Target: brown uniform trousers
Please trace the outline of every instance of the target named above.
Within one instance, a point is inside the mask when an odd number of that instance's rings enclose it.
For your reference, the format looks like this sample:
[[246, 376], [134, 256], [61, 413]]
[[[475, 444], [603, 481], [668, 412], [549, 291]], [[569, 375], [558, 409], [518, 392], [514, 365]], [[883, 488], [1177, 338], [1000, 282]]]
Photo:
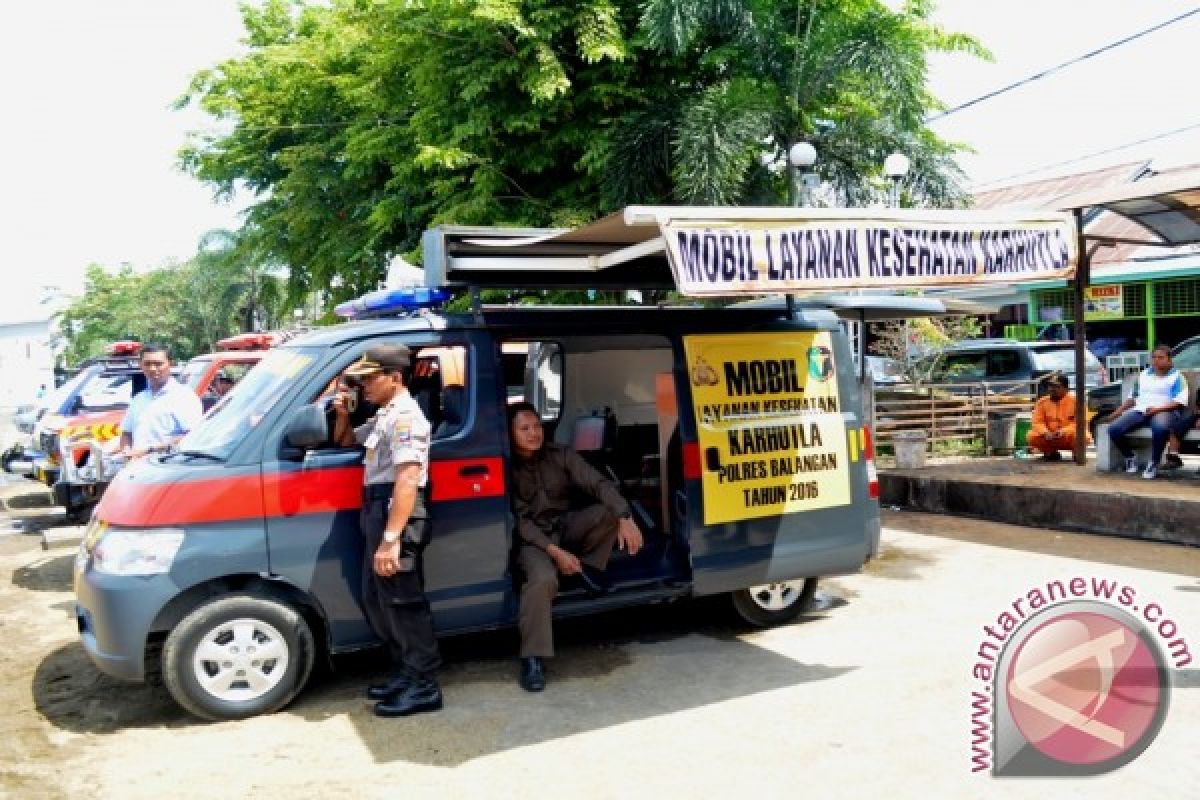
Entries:
[[[521, 639], [520, 657], [552, 657], [554, 653], [552, 626], [552, 605], [559, 588], [558, 573], [553, 561], [539, 546], [523, 544], [517, 557], [526, 578], [521, 590], [518, 624]], [[605, 568], [615, 542], [620, 518], [605, 505], [596, 504], [579, 511], [567, 512], [563, 517], [563, 530], [549, 537], [555, 544], [577, 555], [583, 563], [600, 570]]]

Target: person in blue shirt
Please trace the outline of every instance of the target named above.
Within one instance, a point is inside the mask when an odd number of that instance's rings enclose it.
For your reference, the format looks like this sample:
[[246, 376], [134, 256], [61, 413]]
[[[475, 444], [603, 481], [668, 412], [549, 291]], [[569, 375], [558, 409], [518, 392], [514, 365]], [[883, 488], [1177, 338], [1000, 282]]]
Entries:
[[133, 397], [121, 426], [121, 451], [130, 458], [140, 457], [148, 453], [165, 451], [198, 424], [203, 416], [202, 402], [194, 391], [171, 376], [171, 356], [167, 346], [159, 344], [148, 344], [141, 349], [140, 366], [148, 386]]

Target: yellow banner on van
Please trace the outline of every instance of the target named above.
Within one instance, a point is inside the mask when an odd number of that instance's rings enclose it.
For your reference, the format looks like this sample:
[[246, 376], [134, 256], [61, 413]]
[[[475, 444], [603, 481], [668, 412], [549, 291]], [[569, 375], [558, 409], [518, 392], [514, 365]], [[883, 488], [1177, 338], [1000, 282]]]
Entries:
[[759, 334], [684, 336], [684, 341], [701, 458], [704, 525], [793, 513], [850, 504], [847, 442], [832, 339], [829, 332], [778, 332]]

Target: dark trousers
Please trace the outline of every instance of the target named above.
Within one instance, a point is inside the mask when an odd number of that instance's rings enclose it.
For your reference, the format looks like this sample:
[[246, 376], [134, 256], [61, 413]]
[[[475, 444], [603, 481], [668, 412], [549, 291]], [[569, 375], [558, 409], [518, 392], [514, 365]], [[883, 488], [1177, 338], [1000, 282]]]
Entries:
[[1148, 423], [1151, 429], [1152, 453], [1149, 464], [1157, 465], [1160, 461], [1168, 440], [1171, 430], [1179, 424], [1180, 412], [1176, 410], [1159, 412], [1149, 417], [1139, 411], [1131, 409], [1125, 412], [1115, 421], [1108, 426], [1109, 437], [1125, 458], [1134, 457], [1134, 452], [1124, 440], [1125, 434]]
[[[551, 558], [541, 549], [533, 545], [523, 544], [517, 556], [526, 580], [521, 588], [518, 626], [521, 640], [520, 657], [552, 657], [554, 653], [552, 629], [552, 605], [559, 588], [557, 568]], [[584, 563], [601, 571], [605, 568], [615, 542], [619, 523], [618, 517], [605, 506], [597, 504], [582, 510], [565, 514], [561, 530], [551, 535], [552, 541], [577, 556]]]
[[382, 577], [375, 573], [373, 562], [375, 552], [380, 545], [387, 520], [391, 496], [390, 487], [367, 486], [359, 521], [365, 540], [362, 595], [364, 611], [371, 627], [385, 644], [396, 669], [417, 678], [430, 678], [442, 663], [433, 629], [431, 611], [424, 592], [422, 553], [429, 535], [429, 525], [423, 501], [418, 499], [402, 537], [400, 561], [401, 569], [392, 576]]

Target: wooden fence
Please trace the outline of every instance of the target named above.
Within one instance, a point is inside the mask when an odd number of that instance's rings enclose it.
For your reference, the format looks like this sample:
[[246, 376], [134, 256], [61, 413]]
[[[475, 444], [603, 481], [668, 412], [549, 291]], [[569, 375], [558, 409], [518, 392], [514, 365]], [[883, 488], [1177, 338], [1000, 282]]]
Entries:
[[1036, 399], [1037, 381], [991, 382], [943, 384], [892, 384], [874, 387], [872, 426], [876, 441], [889, 446], [897, 431], [924, 431], [928, 441], [935, 450], [954, 444], [963, 449], [979, 449], [988, 453], [994, 443], [989, 442], [989, 417], [1031, 412]]

